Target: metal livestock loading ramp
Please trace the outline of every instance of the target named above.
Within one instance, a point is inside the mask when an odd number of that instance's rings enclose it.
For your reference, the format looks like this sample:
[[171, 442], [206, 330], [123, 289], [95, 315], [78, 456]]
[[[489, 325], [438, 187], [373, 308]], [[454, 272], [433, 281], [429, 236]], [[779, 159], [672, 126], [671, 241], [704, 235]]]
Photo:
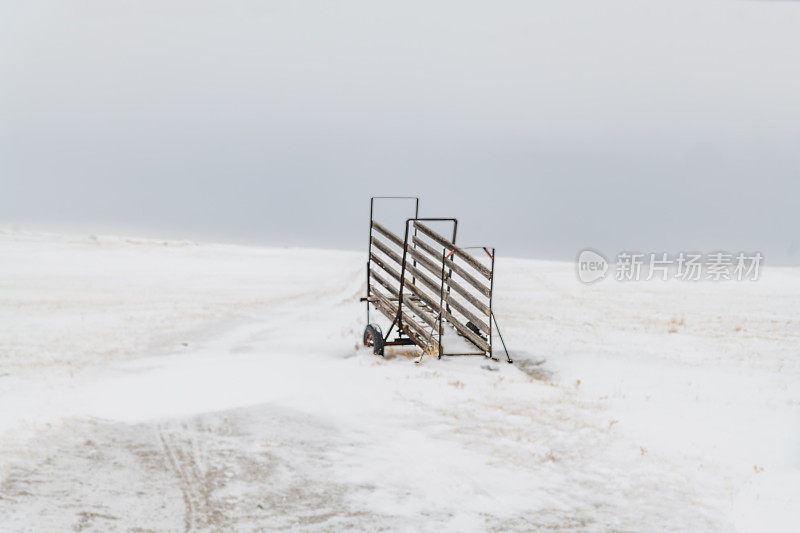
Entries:
[[[512, 362], [504, 343], [492, 309], [495, 249], [487, 247], [456, 247], [458, 222], [455, 218], [419, 218], [419, 199], [415, 197], [371, 197], [370, 202], [370, 220], [367, 271], [367, 295], [360, 300], [366, 302], [367, 322], [363, 339], [365, 345], [373, 347], [374, 353], [383, 355], [385, 346], [398, 345], [417, 345], [426, 353], [437, 356], [479, 355], [494, 359], [493, 344], [495, 332], [500, 339], [508, 362]], [[405, 220], [404, 234], [402, 238], [375, 220], [375, 200], [414, 200], [414, 216]], [[377, 323], [370, 322], [370, 305], [391, 322], [385, 335]], [[432, 229], [433, 224], [444, 224], [452, 229], [448, 237]], [[389, 340], [392, 331], [397, 331], [396, 339]]]

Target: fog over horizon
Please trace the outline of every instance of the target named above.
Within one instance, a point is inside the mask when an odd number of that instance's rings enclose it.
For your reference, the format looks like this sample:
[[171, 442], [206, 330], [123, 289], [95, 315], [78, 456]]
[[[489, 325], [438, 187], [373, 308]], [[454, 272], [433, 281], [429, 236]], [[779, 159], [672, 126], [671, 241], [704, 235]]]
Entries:
[[613, 255], [621, 251], [761, 251], [767, 264], [800, 264], [800, 3], [796, 2], [405, 2], [392, 4], [363, 2], [69, 2], [0, 2], [0, 225], [99, 232], [118, 229], [141, 235], [362, 250], [366, 245], [370, 195], [420, 195], [422, 216], [458, 217], [460, 243], [495, 245], [501, 255], [570, 260], [585, 246]]

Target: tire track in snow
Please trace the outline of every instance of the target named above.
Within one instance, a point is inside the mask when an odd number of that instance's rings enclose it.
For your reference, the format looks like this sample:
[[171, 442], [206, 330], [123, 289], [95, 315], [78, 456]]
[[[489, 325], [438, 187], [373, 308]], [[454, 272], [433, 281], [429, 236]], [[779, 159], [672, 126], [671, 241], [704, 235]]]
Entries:
[[[219, 525], [215, 519], [216, 512], [211, 499], [211, 489], [208, 485], [207, 471], [199, 465], [198, 443], [196, 437], [189, 437], [190, 443], [181, 442], [180, 436], [161, 425], [157, 430], [164, 453], [173, 472], [179, 483], [184, 505], [184, 531], [188, 532], [196, 529], [215, 525]], [[186, 436], [191, 430], [186, 423], [176, 430]]]
[[184, 520], [184, 531], [222, 526], [226, 518], [221, 508], [221, 502], [217, 501], [211, 496], [216, 487], [215, 473], [209, 468], [195, 430], [186, 423], [182, 423], [173, 428], [159, 426], [158, 432], [162, 447], [175, 476], [179, 482], [185, 509]]
[[179, 481], [181, 491], [184, 504], [184, 531], [191, 531], [194, 524], [194, 517], [193, 502], [190, 496], [191, 490], [190, 484], [183, 469], [166, 437], [163, 428], [159, 428], [158, 433], [161, 444], [163, 448], [164, 454], [166, 456], [171, 468]]

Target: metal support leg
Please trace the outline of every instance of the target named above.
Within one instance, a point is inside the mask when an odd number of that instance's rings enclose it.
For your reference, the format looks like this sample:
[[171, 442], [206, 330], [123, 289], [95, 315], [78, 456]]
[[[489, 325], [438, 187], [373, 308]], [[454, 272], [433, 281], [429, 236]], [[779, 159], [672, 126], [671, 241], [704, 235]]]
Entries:
[[503, 345], [504, 350], [507, 358], [507, 362], [509, 363], [513, 363], [506, 346], [499, 328], [499, 325], [495, 317], [493, 312], [492, 311], [491, 316], [491, 317], [494, 321], [498, 335]]
[[388, 341], [390, 335], [392, 330], [397, 322], [397, 316], [395, 316], [395, 318], [391, 324], [389, 329], [388, 329], [384, 339], [384, 342]]

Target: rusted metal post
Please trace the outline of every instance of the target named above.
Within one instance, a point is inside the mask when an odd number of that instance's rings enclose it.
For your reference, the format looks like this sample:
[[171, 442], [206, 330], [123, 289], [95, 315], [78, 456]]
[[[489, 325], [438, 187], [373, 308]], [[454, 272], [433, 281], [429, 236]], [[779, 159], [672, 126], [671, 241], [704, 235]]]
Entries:
[[370, 200], [370, 215], [369, 234], [368, 249], [367, 274], [367, 283], [366, 294], [367, 298], [366, 305], [366, 322], [368, 326], [370, 323], [370, 318], [369, 299], [371, 295], [370, 292], [370, 278], [371, 260], [370, 262], [372, 243], [372, 233], [374, 198], [373, 196]]
[[[495, 254], [496, 256], [495, 248], [492, 248], [492, 253], [490, 254], [491, 260], [491, 276], [490, 283], [489, 306], [489, 318], [488, 322], [489, 330], [489, 357], [493, 359], [493, 338], [492, 317], [493, 289], [494, 274], [495, 264]], [[484, 250], [488, 253], [485, 247]]]
[[441, 358], [443, 354], [442, 338], [443, 330], [442, 319], [443, 321], [443, 312], [442, 312], [444, 301], [444, 289], [445, 269], [446, 253], [446, 249], [443, 249], [442, 254], [442, 268], [441, 277], [442, 283], [440, 291], [440, 295], [439, 316], [438, 318], [439, 350], [438, 358]]

